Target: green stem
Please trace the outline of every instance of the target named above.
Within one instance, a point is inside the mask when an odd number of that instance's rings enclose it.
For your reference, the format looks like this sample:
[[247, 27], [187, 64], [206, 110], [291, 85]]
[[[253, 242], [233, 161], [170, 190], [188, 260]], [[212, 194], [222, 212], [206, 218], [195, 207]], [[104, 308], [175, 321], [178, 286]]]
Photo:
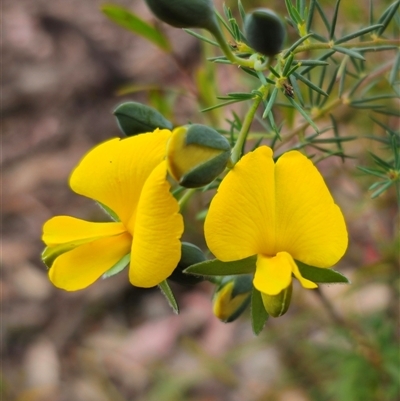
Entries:
[[226, 40], [218, 23], [216, 23], [210, 31], [213, 35], [220, 46], [222, 51], [229, 61], [230, 61], [234, 64], [245, 67], [254, 68], [254, 60], [248, 60], [237, 57], [232, 51], [228, 44], [227, 44]]
[[196, 191], [196, 189], [195, 188], [189, 189], [186, 191], [185, 192], [179, 200], [178, 202], [180, 207], [180, 211], [181, 209], [182, 211], [186, 204], [192, 196]]
[[[236, 142], [232, 150], [231, 156], [231, 160], [232, 166], [236, 164], [240, 159], [243, 147], [246, 141], [247, 136], [251, 125], [258, 107], [263, 99], [258, 95], [254, 101], [254, 102], [244, 118], [243, 123]], [[265, 92], [266, 88], [263, 86], [258, 90]]]
[[[362, 42], [350, 43], [340, 43], [338, 46], [346, 48], [369, 47], [372, 46], [391, 45], [400, 46], [400, 39], [381, 39], [379, 38], [374, 40]], [[314, 43], [302, 45], [297, 47], [292, 53], [296, 53], [305, 52], [311, 50], [327, 50], [331, 49], [335, 46], [335, 42], [330, 42], [326, 43]], [[285, 50], [281, 52], [285, 54]]]

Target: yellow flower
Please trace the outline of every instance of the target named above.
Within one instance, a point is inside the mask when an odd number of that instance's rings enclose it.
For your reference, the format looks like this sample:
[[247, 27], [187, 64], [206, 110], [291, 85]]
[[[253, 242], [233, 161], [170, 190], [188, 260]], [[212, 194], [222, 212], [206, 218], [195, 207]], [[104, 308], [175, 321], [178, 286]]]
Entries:
[[226, 262], [238, 260], [257, 255], [256, 269], [253, 284], [262, 294], [277, 295], [290, 286], [293, 274], [305, 288], [317, 288], [316, 284], [302, 276], [295, 260], [317, 267], [324, 268], [333, 266], [343, 255], [347, 247], [347, 232], [343, 216], [339, 208], [334, 202], [322, 177], [311, 161], [297, 151], [291, 151], [284, 154], [274, 163], [271, 149], [263, 145], [242, 158], [222, 181], [217, 194], [212, 201], [205, 223], [205, 236], [208, 247], [219, 260]]
[[179, 212], [179, 205], [170, 192], [170, 185], [166, 179], [167, 173], [166, 162], [164, 161], [166, 145], [171, 135], [170, 130], [157, 130], [153, 132], [136, 136], [121, 140], [117, 138], [104, 142], [87, 153], [73, 172], [70, 178], [70, 186], [74, 192], [95, 200], [109, 209], [117, 216], [119, 221], [100, 223], [89, 222], [67, 216], [57, 216], [44, 223], [42, 239], [47, 246], [42, 258], [50, 264], [49, 277], [55, 286], [69, 291], [78, 290], [89, 286], [123, 258], [130, 257], [129, 279], [133, 285], [141, 287], [152, 287], [164, 281], [172, 272], [180, 260], [181, 248], [180, 238], [183, 231], [183, 220]]

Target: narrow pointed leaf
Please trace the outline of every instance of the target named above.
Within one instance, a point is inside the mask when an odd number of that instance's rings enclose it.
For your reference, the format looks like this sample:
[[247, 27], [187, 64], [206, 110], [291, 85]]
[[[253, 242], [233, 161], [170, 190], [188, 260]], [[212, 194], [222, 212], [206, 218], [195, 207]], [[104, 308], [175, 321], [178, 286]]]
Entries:
[[292, 98], [288, 97], [288, 99], [292, 105], [296, 108], [309, 124], [318, 132], [319, 132], [319, 130], [308, 114], [308, 113], [303, 110], [300, 105], [297, 104]]
[[338, 272], [334, 270], [325, 268], [321, 268], [310, 266], [296, 260], [296, 262], [303, 277], [316, 283], [351, 283], [345, 276]]
[[335, 45], [337, 45], [348, 41], [358, 37], [375, 30], [376, 29], [382, 26], [382, 24], [376, 24], [365, 28], [347, 35], [335, 41]]
[[336, 3], [334, 11], [334, 14], [332, 18], [332, 23], [330, 28], [330, 32], [329, 37], [331, 41], [334, 37], [336, 25], [338, 14], [340, 2], [340, 0], [337, 0]]
[[137, 34], [150, 41], [165, 51], [170, 52], [171, 50], [171, 46], [167, 38], [157, 29], [123, 7], [110, 4], [106, 4], [101, 7], [102, 12], [111, 20], [121, 26]]
[[223, 262], [217, 259], [210, 260], [192, 265], [183, 271], [186, 273], [207, 276], [221, 276], [228, 275], [247, 274], [254, 273], [256, 266], [256, 256], [252, 256], [241, 260], [229, 262]]
[[113, 267], [112, 267], [106, 272], [103, 274], [102, 278], [108, 278], [117, 274], [126, 268], [129, 263], [130, 259], [130, 253], [121, 258]]
[[332, 49], [337, 51], [338, 52], [342, 53], [351, 57], [357, 58], [357, 59], [365, 61], [365, 58], [359, 53], [353, 50], [350, 50], [350, 49], [338, 46], [333, 46]]
[[310, 33], [306, 35], [297, 40], [290, 48], [286, 50], [283, 56], [283, 58], [285, 58], [294, 50], [301, 44], [311, 36], [313, 36], [313, 33]]
[[211, 39], [208, 38], [200, 34], [189, 29], [183, 29], [184, 31], [193, 36], [201, 40], [214, 46], [220, 47], [219, 46], [219, 44]]
[[310, 2], [308, 15], [307, 16], [306, 28], [306, 32], [309, 32], [312, 24], [313, 17], [314, 15], [315, 7], [317, 0], [311, 0]]
[[302, 81], [304, 83], [310, 88], [322, 95], [327, 97], [328, 95], [327, 93], [313, 83], [302, 75], [298, 73], [294, 73], [294, 74], [298, 80]]
[[384, 32], [395, 14], [400, 4], [400, 0], [398, 0], [390, 6], [388, 8], [382, 15], [380, 19], [379, 18], [378, 23], [382, 23], [382, 27], [378, 30], [378, 36], [381, 36]]
[[326, 28], [329, 33], [331, 30], [330, 23], [329, 23], [327, 18], [323, 10], [318, 1], [316, 1], [316, 7]]
[[179, 308], [177, 302], [171, 289], [166, 279], [162, 282], [161, 282], [158, 286], [170, 305], [174, 312], [174, 313], [179, 314]]
[[262, 331], [269, 316], [264, 307], [262, 300], [261, 294], [254, 286], [253, 288], [251, 299], [251, 319], [252, 329], [255, 335], [258, 335]]
[[274, 87], [273, 91], [271, 94], [270, 99], [269, 99], [264, 112], [263, 114], [263, 118], [266, 118], [270, 113], [275, 102], [278, 92], [278, 88], [276, 87]]

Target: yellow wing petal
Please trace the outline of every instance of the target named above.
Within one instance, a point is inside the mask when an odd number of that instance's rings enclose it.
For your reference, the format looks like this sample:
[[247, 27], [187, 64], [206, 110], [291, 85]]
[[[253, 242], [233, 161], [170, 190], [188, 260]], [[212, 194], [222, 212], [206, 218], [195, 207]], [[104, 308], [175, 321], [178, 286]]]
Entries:
[[124, 256], [130, 252], [132, 237], [127, 233], [122, 234], [106, 238], [102, 238], [82, 245], [57, 257], [49, 271], [49, 277], [51, 281], [56, 287], [69, 291], [79, 290], [85, 288], [94, 282], [121, 259]]
[[167, 173], [166, 162], [162, 161], [154, 170], [144, 185], [137, 210], [136, 218], [129, 223], [135, 226], [129, 230], [134, 232], [134, 238], [132, 246], [131, 259], [129, 274], [130, 280], [133, 285], [140, 287], [151, 287], [157, 285], [170, 276], [180, 259], [181, 253], [181, 247], [180, 238], [183, 232], [183, 219], [179, 212], [179, 204], [170, 192], [170, 186], [166, 178]]

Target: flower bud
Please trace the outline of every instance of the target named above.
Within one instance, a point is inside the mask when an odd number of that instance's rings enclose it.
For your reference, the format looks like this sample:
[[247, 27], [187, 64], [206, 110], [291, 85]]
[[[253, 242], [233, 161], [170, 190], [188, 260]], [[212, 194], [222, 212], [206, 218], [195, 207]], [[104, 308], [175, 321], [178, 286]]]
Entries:
[[140, 103], [134, 102], [127, 102], [118, 106], [114, 111], [114, 115], [116, 116], [118, 125], [121, 131], [127, 136], [133, 136], [142, 133], [153, 132], [156, 128], [172, 130], [172, 123], [165, 119], [164, 116], [155, 109]]
[[252, 283], [253, 278], [252, 275], [239, 275], [235, 276], [225, 276], [222, 280], [214, 295], [213, 302], [213, 312], [218, 319], [226, 323], [231, 322], [238, 318], [250, 303], [252, 288], [253, 284]]
[[154, 15], [164, 22], [172, 26], [179, 28], [203, 28], [213, 32], [217, 23], [214, 12], [212, 0], [145, 0]]
[[198, 263], [203, 262], [207, 259], [201, 249], [194, 245], [186, 242], [182, 242], [181, 247], [181, 258], [177, 266], [173, 272], [168, 278], [169, 279], [183, 285], [194, 285], [205, 280], [202, 276], [191, 275], [183, 273], [183, 270], [192, 265]]
[[292, 291], [292, 282], [286, 289], [282, 290], [279, 294], [275, 295], [270, 295], [263, 293], [261, 293], [264, 306], [269, 315], [273, 317], [279, 317], [285, 314], [290, 306]]
[[230, 146], [227, 139], [211, 128], [197, 124], [175, 128], [167, 146], [167, 159], [168, 169], [172, 177], [181, 185], [188, 188], [197, 188], [208, 184], [214, 180], [218, 175], [224, 171], [230, 156]]
[[270, 57], [278, 53], [282, 50], [283, 45], [286, 34], [286, 30], [282, 21], [276, 13], [269, 9], [259, 8], [246, 15], [244, 27], [245, 29], [245, 35], [249, 45], [255, 50], [260, 53]]

